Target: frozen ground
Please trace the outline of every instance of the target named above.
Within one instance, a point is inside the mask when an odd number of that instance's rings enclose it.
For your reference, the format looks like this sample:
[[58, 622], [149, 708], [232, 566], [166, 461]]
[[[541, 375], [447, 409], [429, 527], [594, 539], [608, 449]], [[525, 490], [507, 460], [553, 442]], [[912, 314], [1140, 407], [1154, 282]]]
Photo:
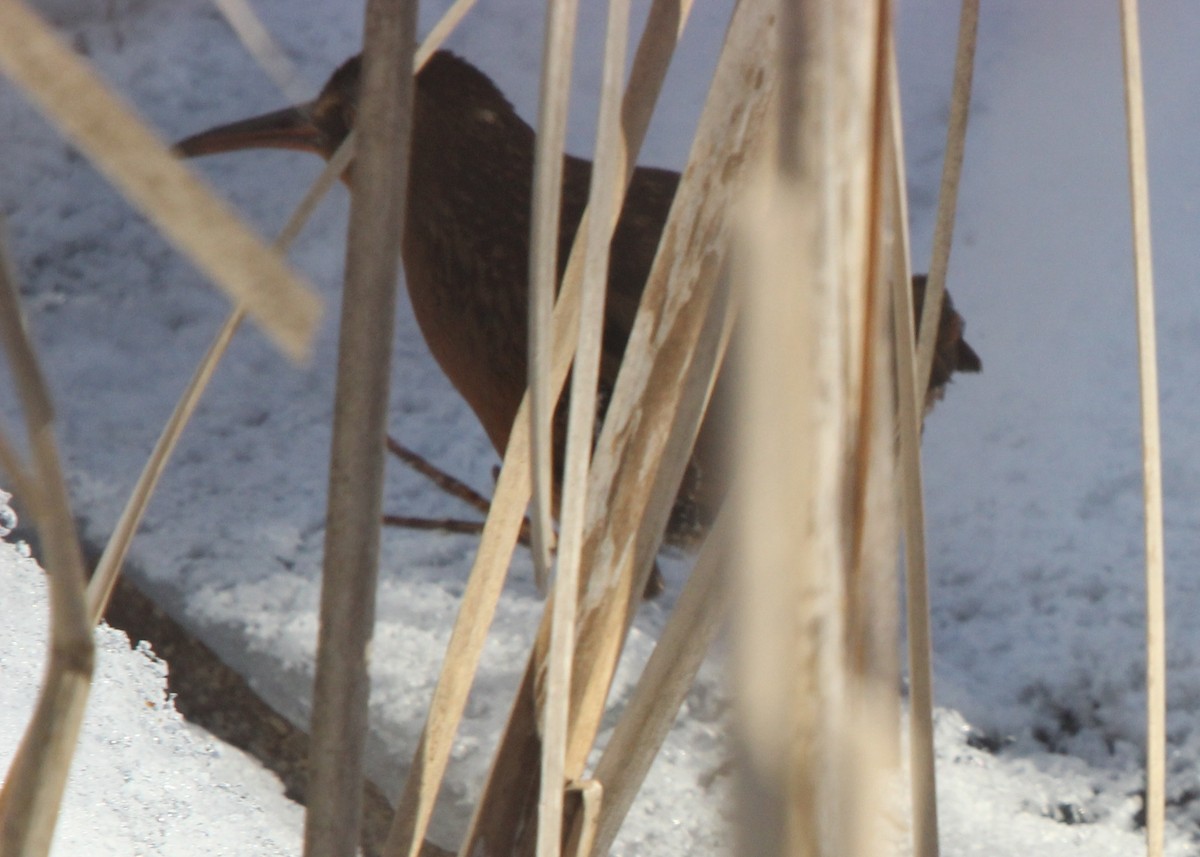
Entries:
[[[984, 4], [974, 102], [950, 284], [986, 373], [957, 382], [925, 430], [942, 816], [946, 854], [1127, 855], [1137, 848], [1143, 705], [1140, 465], [1120, 56], [1115, 4], [1063, 0], [1053, 4]], [[306, 718], [316, 620], [334, 335], [347, 200], [341, 188], [321, 208], [291, 257], [325, 295], [331, 309], [310, 367], [290, 367], [251, 329], [240, 335], [163, 483], [133, 552], [139, 582], [241, 671], [272, 704], [301, 723]], [[9, 87], [0, 87], [0, 194], [30, 316], [57, 400], [74, 498], [91, 540], [107, 536], [153, 438], [228, 308]], [[1200, 10], [1185, 0], [1159, 0], [1143, 9], [1166, 471], [1170, 688], [1170, 839], [1175, 854], [1193, 853], [1200, 838], [1200, 737], [1193, 725], [1200, 703], [1198, 591], [1189, 562], [1198, 549], [1195, 379], [1200, 361], [1200, 301], [1195, 292], [1199, 117], [1195, 105]], [[206, 1], [56, 0], [44, 4], [64, 35], [169, 138], [280, 105], [280, 99]], [[472, 538], [392, 531], [385, 536], [374, 666], [372, 776], [395, 791], [420, 725], [472, 554]], [[723, 696], [718, 663], [705, 667], [620, 843], [619, 853], [652, 857], [718, 853], [723, 841]], [[928, 257], [958, 9], [949, 0], [901, 0], [897, 16], [916, 260]], [[458, 747], [433, 837], [452, 842], [471, 805], [540, 608], [525, 559], [518, 557]], [[393, 433], [450, 471], [487, 490], [495, 457], [473, 418], [440, 377], [403, 302], [398, 319], [391, 421]], [[533, 117], [541, 26], [536, 4], [484, 0], [450, 44], [494, 77], [525, 117]], [[196, 167], [268, 235], [277, 231], [320, 163], [301, 154], [251, 153], [201, 161]], [[680, 166], [729, 10], [727, 3], [698, 5], [643, 162]], [[314, 90], [359, 39], [356, 4], [264, 0], [255, 4]], [[586, 46], [571, 148], [587, 153], [602, 26], [598, 4], [584, 4]], [[389, 470], [387, 508], [409, 514], [465, 513], [397, 466]], [[648, 654], [687, 567], [682, 560], [668, 563], [669, 596], [642, 609], [629, 643], [632, 662]], [[199, 761], [199, 784], [227, 776], [205, 772], [205, 744], [166, 712], [161, 715]], [[20, 563], [3, 578], [4, 599], [32, 598], [29, 565]], [[265, 807], [273, 789], [249, 772], [233, 782]], [[130, 684], [156, 710], [157, 685], [143, 675]], [[625, 664], [614, 693], [627, 693], [636, 663]], [[14, 414], [11, 392], [0, 386], [0, 413]], [[138, 653], [149, 675], [162, 669]]]

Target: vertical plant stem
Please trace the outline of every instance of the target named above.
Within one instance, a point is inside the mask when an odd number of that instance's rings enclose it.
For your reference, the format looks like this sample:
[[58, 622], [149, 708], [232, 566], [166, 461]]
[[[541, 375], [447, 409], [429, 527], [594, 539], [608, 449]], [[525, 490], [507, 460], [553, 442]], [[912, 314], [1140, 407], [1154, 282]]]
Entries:
[[935, 857], [939, 854], [936, 779], [932, 718], [933, 699], [931, 659], [932, 655], [920, 444], [921, 399], [916, 374], [906, 192], [898, 79], [893, 45], [889, 63], [890, 75], [891, 128], [896, 150], [896, 191], [893, 198], [899, 209], [894, 220], [901, 236], [900, 251], [894, 255], [893, 305], [899, 409], [901, 485], [904, 531], [910, 687], [910, 767], [913, 808], [913, 852], [916, 857]]
[[1147, 618], [1147, 756], [1145, 811], [1147, 850], [1150, 857], [1161, 857], [1164, 848], [1165, 802], [1166, 647], [1162, 483], [1153, 277], [1142, 70], [1137, 0], [1120, 0], [1130, 174], [1143, 451], [1146, 610]]
[[306, 857], [340, 857], [354, 853], [358, 845], [361, 819], [363, 752], [367, 726], [368, 648], [374, 624], [381, 514], [384, 444], [400, 244], [405, 208], [411, 128], [417, 1], [368, 0], [365, 19], [363, 72], [358, 117], [358, 144], [351, 206], [336, 389], [310, 759], [309, 801], [305, 829]]
[[[563, 469], [561, 529], [553, 601], [553, 616], [542, 715], [543, 738], [537, 848], [539, 857], [558, 857], [562, 848], [563, 802], [572, 666], [574, 659], [581, 545], [584, 522], [586, 483], [593, 440], [608, 270], [609, 247], [617, 216], [614, 204], [624, 177], [623, 141], [619, 124], [628, 33], [629, 0], [610, 0], [605, 45], [604, 70], [589, 201], [592, 213], [582, 238], [585, 244], [578, 344], [573, 368], [566, 452]], [[537, 461], [534, 465], [536, 487]]]
[[[649, 276], [593, 458], [586, 532], [567, 756], [567, 778], [578, 778], [593, 743], [631, 616], [641, 594], [693, 444], [733, 317], [721, 274], [733, 227], [729, 212], [748, 167], [761, 152], [763, 121], [774, 84], [759, 46], [769, 37], [774, 24], [769, 10], [757, 4], [741, 4], [734, 15], [691, 152]], [[484, 792], [460, 854], [526, 852], [524, 842], [533, 826], [537, 783], [528, 775], [540, 755], [534, 692], [544, 666], [549, 634], [544, 620]]]
[[553, 536], [552, 507], [553, 460], [552, 427], [555, 398], [551, 390], [551, 319], [558, 272], [558, 253], [563, 161], [577, 6], [576, 0], [548, 0], [533, 179], [529, 270], [528, 341], [528, 377], [532, 475], [531, 548], [537, 587], [544, 594], [548, 588]]
[[[493, 618], [507, 566], [520, 531], [530, 490], [528, 395], [517, 412], [480, 544], [448, 646], [446, 656], [384, 851], [386, 857], [415, 856], [425, 835], [490, 624]], [[691, 8], [691, 0], [653, 0], [623, 99], [622, 112], [626, 154], [625, 179], [629, 180], [675, 46]], [[554, 310], [554, 387], [561, 390], [576, 343], [583, 254], [573, 247]], [[585, 210], [578, 233], [585, 235], [590, 214]]]
[[[88, 586], [88, 607], [93, 623], [98, 623], [104, 614], [130, 546], [158, 483], [185, 429], [246, 313], [244, 305], [239, 304], [232, 310], [203, 357], [160, 434], [98, 562]], [[355, 135], [351, 132], [296, 208], [274, 245], [285, 254], [318, 202], [345, 170], [353, 156]]]

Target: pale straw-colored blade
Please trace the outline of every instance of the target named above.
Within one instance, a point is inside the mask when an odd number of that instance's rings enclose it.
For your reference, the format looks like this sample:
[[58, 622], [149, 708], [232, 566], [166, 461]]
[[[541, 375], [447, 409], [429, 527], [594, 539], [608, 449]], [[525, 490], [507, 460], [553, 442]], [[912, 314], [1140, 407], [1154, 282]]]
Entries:
[[1130, 177], [1142, 431], [1147, 637], [1146, 650], [1147, 726], [1145, 814], [1148, 857], [1161, 857], [1164, 849], [1166, 754], [1166, 663], [1162, 476], [1153, 277], [1141, 51], [1137, 0], [1120, 0]]
[[48, 853], [90, 689], [94, 660], [94, 646], [86, 610], [84, 566], [54, 433], [54, 413], [48, 389], [31, 342], [24, 327], [13, 266], [8, 257], [4, 224], [0, 217], [0, 344], [7, 358], [23, 411], [32, 462], [29, 475], [39, 484], [36, 511], [49, 587], [50, 629], [46, 667], [38, 701], [0, 790], [0, 854], [42, 857]]
[[[385, 849], [385, 857], [416, 856], [423, 841], [492, 618], [531, 491], [529, 463], [528, 406], [527, 396], [517, 411], [489, 514], [426, 720]], [[691, 8], [689, 0], [654, 0], [629, 79], [622, 108], [628, 162], [624, 172], [629, 179], [673, 51]], [[573, 248], [554, 311], [554, 387], [561, 390], [576, 343], [583, 255]], [[589, 215], [585, 212], [578, 232], [585, 234]]]
[[[104, 614], [131, 544], [155, 489], [185, 429], [245, 315], [245, 307], [238, 305], [232, 310], [200, 362], [162, 431], [104, 549], [88, 586], [89, 613], [93, 622], [99, 622]], [[275, 243], [281, 253], [286, 253], [320, 200], [340, 177], [353, 157], [355, 135], [351, 132], [296, 208]]]
[[963, 0], [960, 15], [960, 22], [947, 134], [947, 141], [940, 187], [931, 261], [929, 267], [922, 314], [919, 326], [920, 335], [917, 351], [917, 389], [926, 390], [931, 373], [943, 302], [957, 206], [958, 189], [964, 155], [967, 124], [969, 111], [979, 13], [979, 0]]
[[264, 25], [247, 0], [213, 0], [214, 4], [225, 18], [242, 44], [289, 101], [296, 104], [304, 102], [309, 96], [301, 83], [295, 66]]
[[561, 506], [559, 547], [557, 552], [552, 625], [545, 696], [538, 843], [539, 853], [555, 857], [560, 853], [563, 822], [563, 791], [570, 691], [576, 629], [580, 558], [585, 509], [585, 494], [595, 425], [610, 244], [618, 213], [614, 206], [624, 177], [623, 141], [619, 124], [629, 20], [629, 0], [610, 0], [606, 35], [601, 97], [589, 198], [592, 216], [588, 218], [588, 232], [581, 237], [585, 244], [578, 346], [573, 366]]
[[896, 192], [892, 199], [898, 210], [894, 221], [901, 236], [900, 251], [894, 255], [893, 308], [896, 353], [902, 501], [904, 528], [908, 646], [909, 652], [910, 766], [913, 807], [913, 852], [916, 857], [935, 857], [939, 853], [935, 758], [933, 740], [932, 651], [920, 443], [923, 394], [919, 393], [914, 338], [907, 207], [898, 80], [893, 49], [889, 63], [892, 136], [896, 143]]
[[27, 94], [128, 198], [185, 254], [257, 322], [282, 350], [296, 360], [307, 356], [320, 314], [320, 299], [287, 267], [279, 253], [264, 245], [246, 225], [179, 162], [135, 114], [91, 73], [85, 62], [72, 51], [20, 0], [0, 2], [0, 70], [16, 81]]
[[[757, 4], [742, 4], [735, 12], [699, 128], [645, 291], [593, 460], [577, 648], [572, 683], [572, 700], [566, 775], [577, 779], [595, 737], [611, 680], [634, 606], [638, 603], [688, 458], [732, 318], [718, 284], [731, 227], [728, 212], [747, 164], [756, 157], [771, 80], [761, 47], [772, 28], [772, 15]], [[548, 628], [544, 620], [482, 800], [459, 854], [508, 853], [532, 827], [529, 772], [541, 752], [536, 722]], [[746, 80], [758, 83], [747, 91]]]
[[476, 0], [455, 0], [438, 21], [428, 34], [418, 49], [414, 59], [414, 68], [418, 71], [441, 46], [465, 16], [475, 4]]
[[568, 818], [569, 842], [567, 853], [575, 857], [607, 854], [661, 746], [665, 740], [700, 667], [727, 616], [729, 595], [725, 581], [731, 571], [728, 561], [730, 514], [724, 510], [705, 542], [654, 649], [590, 779], [603, 784], [603, 795], [591, 850], [573, 847], [582, 837], [581, 817], [577, 815]]
[[[548, 586], [554, 536], [552, 517], [553, 493], [553, 415], [556, 396], [551, 394], [551, 325], [558, 266], [558, 249], [566, 128], [577, 9], [576, 0], [547, 0], [544, 51], [535, 149], [530, 242], [528, 309], [528, 386], [530, 397], [532, 489], [531, 520], [531, 546], [536, 586], [545, 595]], [[545, 846], [539, 848], [540, 855], [546, 855]]]

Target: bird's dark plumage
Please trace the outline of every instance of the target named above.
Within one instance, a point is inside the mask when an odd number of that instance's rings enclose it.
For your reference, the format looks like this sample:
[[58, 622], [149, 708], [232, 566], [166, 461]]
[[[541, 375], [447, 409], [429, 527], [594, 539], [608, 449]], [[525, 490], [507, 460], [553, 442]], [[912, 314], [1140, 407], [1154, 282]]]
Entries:
[[[433, 55], [416, 77], [408, 205], [402, 252], [408, 290], [418, 324], [435, 359], [476, 414], [496, 449], [502, 454], [526, 384], [526, 304], [535, 134], [489, 78], [469, 63], [443, 50]], [[676, 172], [639, 166], [634, 173], [612, 243], [601, 376], [601, 401], [607, 401], [680, 177]], [[311, 104], [216, 128], [182, 141], [176, 149], [189, 156], [256, 147], [300, 149], [331, 157], [354, 124], [360, 63], [357, 56], [342, 65]], [[711, 523], [720, 493], [704, 458], [725, 385], [719, 383], [697, 451], [689, 467], [668, 528], [668, 539], [685, 543]], [[980, 359], [962, 338], [963, 322], [947, 298], [940, 320], [937, 351], [926, 406], [940, 398], [953, 372], [979, 372]], [[567, 155], [564, 165], [559, 251], [560, 276], [587, 200], [592, 163]], [[918, 310], [924, 295], [924, 277], [913, 279]], [[565, 409], [560, 406], [559, 428], [565, 425]]]

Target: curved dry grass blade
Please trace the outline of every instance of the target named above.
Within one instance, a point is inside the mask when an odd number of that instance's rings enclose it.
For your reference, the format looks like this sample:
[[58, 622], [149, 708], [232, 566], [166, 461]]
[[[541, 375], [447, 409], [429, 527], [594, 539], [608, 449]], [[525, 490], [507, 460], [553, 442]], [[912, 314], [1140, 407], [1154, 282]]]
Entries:
[[1145, 806], [1147, 850], [1150, 857], [1161, 857], [1164, 849], [1166, 754], [1166, 663], [1162, 476], [1153, 277], [1141, 54], [1137, 0], [1121, 0], [1121, 15], [1134, 254], [1143, 453], [1147, 659], [1147, 761]]
[[899, 515], [896, 462], [896, 394], [890, 284], [903, 235], [895, 226], [896, 163], [901, 157], [892, 139], [891, 104], [890, 81], [894, 15], [889, 0], [880, 0], [872, 63], [869, 201], [867, 216], [868, 240], [861, 327], [862, 377], [851, 411], [857, 423], [848, 480], [852, 499], [847, 523], [851, 531], [845, 581], [847, 696], [846, 730], [850, 737], [845, 775], [847, 793], [854, 797], [847, 808], [844, 824], [848, 853], [871, 855], [888, 853], [884, 843], [894, 838], [889, 813], [879, 811], [892, 799], [900, 770], [899, 732], [901, 710], [896, 688], [900, 686], [897, 557]]
[[[447, 653], [384, 852], [385, 857], [416, 856], [425, 834], [479, 659], [530, 494], [527, 396], [518, 409], [476, 558], [447, 649]], [[624, 169], [628, 182], [679, 34], [691, 8], [690, 0], [654, 0], [626, 89], [622, 111], [628, 161]], [[554, 311], [554, 386], [559, 390], [565, 381], [570, 354], [574, 351], [579, 309], [579, 287], [584, 257], [573, 248]], [[589, 216], [586, 209], [578, 231], [584, 234]]]
[[927, 389], [932, 367], [940, 315], [942, 310], [957, 204], [958, 188], [962, 167], [970, 101], [979, 13], [979, 0], [963, 0], [962, 4], [945, 154], [941, 180], [931, 262], [929, 268], [917, 350], [918, 390]]
[[228, 318], [213, 341], [160, 434], [99, 560], [88, 586], [88, 611], [92, 624], [98, 624], [103, 617], [130, 545], [159, 480], [184, 429], [190, 420], [222, 356], [244, 317], [244, 309], [238, 306]]
[[320, 314], [320, 302], [315, 293], [291, 272], [277, 252], [265, 246], [245, 224], [169, 153], [167, 149], [134, 113], [99, 81], [80, 58], [60, 42], [52, 30], [19, 0], [0, 3], [0, 65], [137, 208], [150, 217], [164, 234], [238, 304], [242, 304], [275, 343], [293, 359], [301, 359], [307, 354]]
[[37, 482], [26, 468], [4, 429], [0, 425], [0, 471], [6, 474], [9, 480], [9, 485], [13, 490], [36, 516], [41, 506], [40, 491], [37, 486]]
[[309, 97], [306, 91], [300, 84], [296, 68], [261, 21], [247, 0], [213, 0], [214, 4], [225, 18], [237, 37], [250, 54], [286, 97], [289, 103], [297, 104], [305, 102]]
[[[99, 622], [104, 614], [132, 541], [159, 480], [217, 367], [245, 316], [245, 308], [239, 304], [229, 315], [198, 366], [159, 436], [99, 560], [88, 587], [88, 607], [93, 623]], [[311, 215], [316, 205], [343, 173], [353, 156], [355, 135], [351, 132], [294, 211], [275, 243], [281, 253], [285, 253]]]
[[50, 593], [50, 640], [45, 676], [34, 712], [0, 791], [0, 853], [38, 857], [48, 853], [88, 696], [94, 662], [94, 648], [84, 594], [84, 568], [53, 430], [54, 414], [49, 392], [24, 327], [13, 272], [8, 257], [2, 219], [0, 222], [0, 341], [6, 352], [24, 414], [39, 493], [37, 506], [38, 524], [43, 540]]

